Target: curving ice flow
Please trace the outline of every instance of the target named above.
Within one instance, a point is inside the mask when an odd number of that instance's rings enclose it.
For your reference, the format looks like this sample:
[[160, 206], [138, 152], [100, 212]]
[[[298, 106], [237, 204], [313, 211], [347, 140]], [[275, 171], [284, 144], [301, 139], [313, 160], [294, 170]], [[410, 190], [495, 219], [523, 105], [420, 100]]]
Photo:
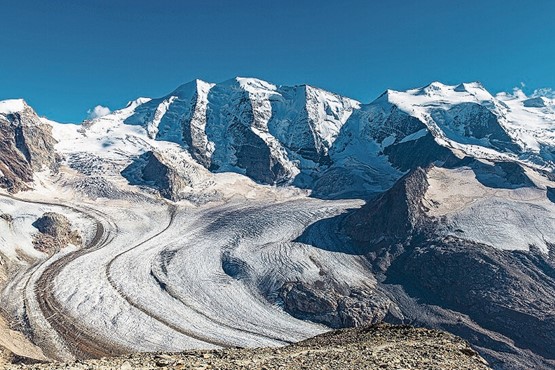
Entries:
[[[284, 245], [299, 235], [307, 225], [323, 217], [337, 213], [339, 208], [359, 204], [354, 202], [338, 204], [309, 200], [297, 200], [269, 207], [257, 202], [251, 205], [233, 203], [203, 210], [159, 207], [159, 213], [118, 215], [120, 220], [128, 218], [130, 222], [119, 227], [118, 236], [109, 246], [76, 259], [66, 266], [56, 277], [56, 296], [75, 317], [87, 317], [86, 322], [100, 334], [135, 350], [177, 350], [185, 348], [208, 348], [216, 346], [257, 346], [280, 345], [305, 338], [325, 331], [324, 327], [308, 322], [295, 319], [265, 299], [257, 289], [256, 280], [240, 279], [226, 274], [221, 257], [227, 253], [250, 253], [253, 273], [279, 265], [283, 274], [290, 274], [284, 259], [295, 259], [290, 254], [280, 252]], [[333, 253], [312, 248], [311, 255], [325, 264]], [[372, 277], [361, 270], [360, 276], [352, 276], [360, 281], [366, 278], [371, 281]], [[355, 266], [357, 257], [345, 255], [341, 258], [350, 258]], [[148, 222], [157, 219], [157, 228]], [[136, 230], [145, 230], [145, 234], [138, 234]], [[298, 249], [304, 251], [305, 247], [298, 245]], [[277, 265], [275, 258], [281, 259]]]
[[[136, 351], [177, 351], [185, 349], [236, 346], [277, 346], [298, 341], [328, 330], [322, 325], [296, 319], [285, 312], [278, 304], [263, 296], [272, 288], [261, 278], [273, 275], [276, 281], [288, 279], [317, 280], [322, 268], [338, 272], [342, 267], [350, 266], [349, 272], [335, 278], [341, 283], [361, 286], [375, 283], [373, 276], [364, 267], [358, 256], [324, 250], [294, 241], [309, 225], [321, 219], [334, 216], [349, 208], [361, 206], [361, 201], [325, 201], [297, 196], [270, 205], [257, 198], [224, 201], [215, 206], [198, 207], [171, 204], [160, 201], [134, 204], [127, 201], [107, 201], [73, 204], [71, 199], [59, 200], [59, 208], [70, 207], [77, 216], [96, 223], [97, 234], [87, 236], [87, 248], [60, 253], [13, 281], [5, 297], [15, 297], [22, 288], [27, 296], [15, 310], [21, 318], [29, 317], [29, 330], [48, 356], [61, 359], [96, 357]], [[241, 261], [245, 274], [231, 274], [227, 261]]]

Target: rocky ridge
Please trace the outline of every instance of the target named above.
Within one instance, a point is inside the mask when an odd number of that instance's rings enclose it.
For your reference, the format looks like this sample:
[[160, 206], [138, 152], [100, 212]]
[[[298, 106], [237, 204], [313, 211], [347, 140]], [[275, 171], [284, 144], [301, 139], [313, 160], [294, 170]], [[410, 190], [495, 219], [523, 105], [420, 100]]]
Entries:
[[[555, 363], [555, 344], [553, 335], [555, 288], [555, 264], [549, 256], [532, 245], [529, 250], [505, 250], [467, 238], [461, 225], [453, 226], [449, 218], [435, 216], [429, 210], [442, 205], [439, 199], [429, 195], [430, 187], [438, 185], [433, 181], [434, 171], [448, 173], [456, 170], [425, 168], [418, 168], [407, 175], [386, 192], [344, 218], [342, 225], [344, 232], [349, 235], [359, 253], [365, 256], [381, 283], [376, 293], [385, 293], [391, 300], [390, 305], [394, 307], [383, 320], [391, 322], [404, 322], [446, 330], [466, 338], [482, 351], [495, 368], [516, 369], [528, 367], [537, 368], [551, 368]], [[509, 165], [502, 165], [506, 182], [496, 182], [510, 189], [524, 182], [516, 170]], [[453, 312], [467, 316], [469, 320], [448, 318]], [[496, 207], [504, 207], [502, 203], [494, 203], [488, 206], [493, 214]]]
[[[82, 361], [73, 363], [18, 364], [6, 365], [6, 369], [135, 369], [232, 369], [298, 369], [302, 368], [319, 369], [348, 369], [357, 370], [363, 368], [374, 369], [412, 369], [449, 370], [454, 368], [472, 370], [489, 369], [487, 362], [464, 341], [459, 338], [445, 332], [401, 326], [379, 325], [375, 326], [330, 332], [286, 347], [249, 349], [234, 348], [210, 351], [188, 351], [181, 353], [151, 353], [135, 354], [121, 357]], [[24, 361], [20, 357], [15, 361]]]

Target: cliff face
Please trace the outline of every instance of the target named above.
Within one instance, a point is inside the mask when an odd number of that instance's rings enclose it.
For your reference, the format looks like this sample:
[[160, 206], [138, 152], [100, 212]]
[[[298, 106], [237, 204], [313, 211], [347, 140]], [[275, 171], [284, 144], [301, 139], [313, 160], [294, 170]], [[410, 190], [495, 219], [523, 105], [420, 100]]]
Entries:
[[186, 178], [178, 173], [176, 169], [166, 162], [162, 155], [156, 152], [148, 151], [139, 157], [125, 169], [122, 171], [122, 175], [126, 177], [131, 183], [145, 185], [156, 189], [160, 195], [167, 199], [174, 201], [180, 200], [180, 194], [184, 188], [188, 185]]
[[261, 184], [281, 184], [293, 182], [300, 172], [304, 172], [304, 180], [308, 181], [315, 168], [321, 165], [325, 167], [331, 162], [328, 153], [343, 124], [359, 105], [356, 101], [319, 89], [308, 86], [277, 86], [258, 79], [239, 77], [216, 84], [196, 80], [181, 86], [171, 93], [159, 99], [153, 99], [138, 105], [124, 121], [128, 124], [143, 126], [152, 139], [176, 142], [186, 148], [197, 162], [214, 172], [240, 172]]
[[0, 113], [0, 186], [11, 192], [15, 192], [29, 188], [28, 184], [33, 181], [33, 172], [47, 169], [56, 170], [59, 158], [55, 151], [54, 146], [56, 142], [52, 136], [51, 127], [41, 122], [38, 116], [26, 103], [22, 102], [22, 110], [10, 112]]

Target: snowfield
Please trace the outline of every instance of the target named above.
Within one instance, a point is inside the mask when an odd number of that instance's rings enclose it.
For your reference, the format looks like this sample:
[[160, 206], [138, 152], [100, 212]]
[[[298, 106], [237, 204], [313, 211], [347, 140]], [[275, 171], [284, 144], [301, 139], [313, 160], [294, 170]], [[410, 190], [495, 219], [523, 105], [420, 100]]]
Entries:
[[470, 168], [463, 168], [452, 170], [435, 168], [430, 171], [429, 180], [430, 185], [426, 194], [425, 203], [429, 210], [428, 215], [438, 218], [442, 217], [449, 226], [448, 234], [458, 236], [470, 240], [508, 250], [529, 250], [531, 245], [537, 247], [544, 253], [549, 253], [549, 240], [555, 240], [555, 204], [547, 199], [546, 188], [522, 187], [513, 189], [495, 188], [487, 187], [479, 182]]
[[14, 112], [18, 112], [23, 110], [25, 105], [25, 103], [23, 99], [12, 99], [8, 100], [0, 101], [0, 114], [13, 114]]

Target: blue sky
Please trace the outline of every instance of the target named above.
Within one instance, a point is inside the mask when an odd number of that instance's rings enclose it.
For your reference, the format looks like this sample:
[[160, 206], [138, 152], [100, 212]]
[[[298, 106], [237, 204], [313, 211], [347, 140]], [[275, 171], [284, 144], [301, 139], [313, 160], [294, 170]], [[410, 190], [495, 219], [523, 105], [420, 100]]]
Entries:
[[484, 0], [357, 1], [306, 0], [256, 1], [167, 0], [147, 1], [90, 0], [8, 1], [0, 0], [2, 12], [0, 38], [0, 99], [24, 97], [40, 114], [62, 122], [81, 121], [86, 115], [86, 111], [99, 103], [116, 110], [138, 96], [162, 96], [181, 84], [196, 78], [218, 82], [237, 76], [256, 77], [278, 84], [310, 84], [367, 102], [372, 100], [387, 88], [402, 89], [421, 86], [435, 80], [450, 83], [479, 80], [492, 92], [511, 89], [523, 82], [529, 90], [542, 87], [555, 87], [555, 1]]

